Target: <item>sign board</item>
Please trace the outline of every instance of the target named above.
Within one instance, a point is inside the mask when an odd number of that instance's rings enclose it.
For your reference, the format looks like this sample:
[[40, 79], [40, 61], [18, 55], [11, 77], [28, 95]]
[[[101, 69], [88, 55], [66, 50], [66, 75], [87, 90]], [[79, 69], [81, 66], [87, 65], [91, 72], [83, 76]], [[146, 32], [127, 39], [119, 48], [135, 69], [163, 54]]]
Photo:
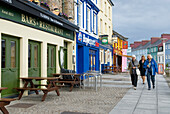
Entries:
[[123, 49], [128, 49], [128, 41], [123, 41]]
[[101, 39], [103, 45], [107, 45], [108, 43], [108, 35], [100, 35]]
[[[62, 27], [56, 26], [58, 25], [54, 25], [50, 23], [48, 22], [50, 21], [45, 21], [42, 19], [35, 16], [29, 14], [20, 10], [8, 7], [1, 5], [0, 6], [0, 17], [6, 19], [13, 21], [17, 23], [18, 23], [34, 28], [48, 32], [49, 32], [53, 34], [61, 36], [69, 39], [74, 40], [74, 32], [69, 30]], [[46, 17], [45, 15], [41, 13], [40, 15], [45, 18]], [[61, 23], [60, 23], [55, 20], [53, 20], [54, 21], [58, 24], [63, 24]], [[51, 18], [50, 18], [51, 22], [52, 20]]]

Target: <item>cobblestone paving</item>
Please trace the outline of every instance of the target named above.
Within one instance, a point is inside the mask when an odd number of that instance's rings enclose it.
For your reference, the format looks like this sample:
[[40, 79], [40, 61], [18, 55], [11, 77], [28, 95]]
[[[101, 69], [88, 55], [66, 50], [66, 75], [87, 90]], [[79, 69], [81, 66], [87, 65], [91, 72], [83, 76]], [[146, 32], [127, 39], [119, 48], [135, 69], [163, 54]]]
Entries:
[[[40, 95], [33, 94], [22, 98], [21, 100], [17, 100], [11, 103], [7, 108], [10, 114], [59, 114], [66, 111], [73, 112], [87, 113], [96, 114], [108, 114], [116, 105], [123, 97], [129, 89], [129, 86], [125, 88], [119, 87], [111, 87], [113, 86], [107, 87], [103, 85], [103, 89], [99, 88], [97, 92], [96, 93], [94, 89], [88, 88], [84, 89], [74, 88], [72, 92], [68, 92], [69, 88], [62, 88], [60, 91], [60, 96], [57, 96], [55, 92], [50, 92], [47, 96], [46, 100], [42, 103], [41, 100], [43, 94], [41, 92]], [[23, 103], [25, 103], [22, 105], [29, 104], [27, 105], [32, 104], [32, 106], [28, 108], [21, 108], [18, 103]], [[112, 76], [110, 77], [118, 78], [123, 80], [127, 80], [124, 78], [128, 78], [128, 77]], [[15, 106], [18, 104], [18, 108], [12, 106], [16, 105]], [[103, 78], [111, 78], [107, 76]], [[122, 84], [124, 84], [124, 81], [122, 81]], [[106, 80], [108, 79], [103, 79]]]

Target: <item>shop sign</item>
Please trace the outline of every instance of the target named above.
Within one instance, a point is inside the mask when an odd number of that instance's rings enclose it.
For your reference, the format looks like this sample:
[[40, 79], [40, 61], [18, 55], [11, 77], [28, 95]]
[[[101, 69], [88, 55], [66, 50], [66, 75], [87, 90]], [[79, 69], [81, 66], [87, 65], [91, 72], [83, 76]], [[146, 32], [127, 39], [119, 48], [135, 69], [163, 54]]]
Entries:
[[[99, 47], [99, 43], [96, 42], [96, 40], [89, 39], [89, 36], [87, 37], [86, 38], [84, 33], [83, 35], [83, 42], [87, 44], [86, 45], [94, 46]], [[96, 45], [96, 43], [97, 43], [97, 44]]]
[[82, 43], [82, 34], [83, 33], [79, 32], [78, 37], [78, 41], [81, 41]]
[[[31, 15], [24, 13], [26, 12], [20, 12], [22, 11], [18, 10], [11, 8], [11, 9], [7, 7], [1, 5], [0, 8], [0, 17], [8, 19], [18, 23], [22, 24], [38, 29], [48, 32], [58, 35], [59, 35], [66, 38], [73, 40], [74, 40], [74, 35], [73, 31], [71, 31], [67, 29], [57, 26], [54, 26], [54, 25], [47, 22], [37, 17], [35, 17]], [[48, 17], [46, 15], [40, 14], [41, 17], [46, 18], [50, 18], [48, 19], [56, 23], [61, 25], [63, 23], [59, 23], [58, 21]]]
[[123, 49], [128, 49], [128, 41], [123, 41]]
[[100, 35], [101, 39], [103, 45], [107, 45], [108, 43], [108, 35]]

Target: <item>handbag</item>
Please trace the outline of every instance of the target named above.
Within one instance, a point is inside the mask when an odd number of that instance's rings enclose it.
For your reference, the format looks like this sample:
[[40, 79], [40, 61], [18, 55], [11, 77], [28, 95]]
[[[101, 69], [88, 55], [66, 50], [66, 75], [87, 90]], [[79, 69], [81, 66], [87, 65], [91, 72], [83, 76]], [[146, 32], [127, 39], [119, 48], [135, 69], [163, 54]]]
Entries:
[[140, 75], [140, 70], [138, 69], [136, 69], [136, 74], [139, 75]]

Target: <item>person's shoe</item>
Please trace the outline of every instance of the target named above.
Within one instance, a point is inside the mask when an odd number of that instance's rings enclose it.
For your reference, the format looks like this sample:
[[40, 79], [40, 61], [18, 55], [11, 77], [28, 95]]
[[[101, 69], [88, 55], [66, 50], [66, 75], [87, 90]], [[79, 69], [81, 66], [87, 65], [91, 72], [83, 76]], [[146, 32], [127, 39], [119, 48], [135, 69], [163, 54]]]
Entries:
[[151, 88], [148, 88], [148, 90], [151, 90]]
[[153, 85], [153, 89], [155, 89], [155, 85]]
[[143, 85], [145, 84], [144, 82]]
[[134, 90], [136, 90], [136, 87], [134, 87]]

